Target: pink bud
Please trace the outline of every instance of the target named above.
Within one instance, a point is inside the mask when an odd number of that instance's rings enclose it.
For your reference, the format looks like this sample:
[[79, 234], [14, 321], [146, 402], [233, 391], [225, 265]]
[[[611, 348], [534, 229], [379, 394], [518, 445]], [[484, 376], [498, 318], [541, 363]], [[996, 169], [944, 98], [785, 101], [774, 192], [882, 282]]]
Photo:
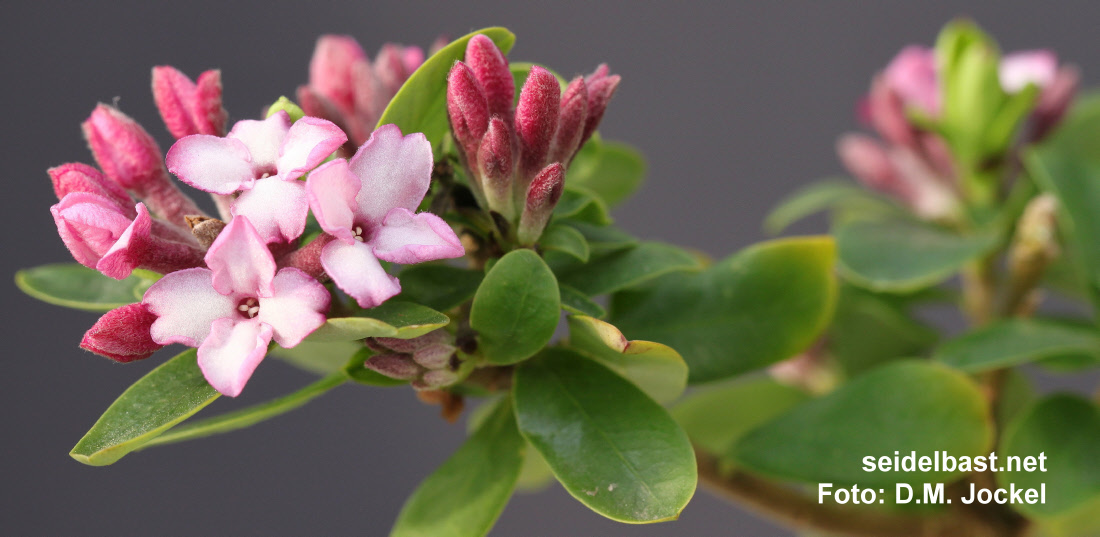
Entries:
[[302, 109], [306, 116], [317, 117], [331, 121], [339, 126], [344, 130], [348, 130], [344, 124], [344, 120], [342, 112], [330, 101], [315, 91], [312, 87], [306, 86], [299, 86], [296, 94], [297, 98], [297, 102]]
[[1056, 55], [1050, 50], [1029, 50], [1015, 52], [1005, 55], [1001, 60], [998, 71], [1001, 87], [1008, 93], [1016, 93], [1033, 84], [1040, 88], [1044, 88], [1053, 82], [1058, 70], [1058, 61]]
[[101, 195], [84, 192], [73, 192], [65, 195], [60, 202], [50, 208], [60, 236], [76, 261], [90, 268], [95, 268], [99, 261], [113, 246], [130, 225], [133, 219], [132, 214], [136, 214], [132, 208], [125, 210], [113, 200]]
[[910, 146], [914, 144], [916, 139], [916, 133], [905, 112], [905, 106], [901, 98], [880, 75], [873, 79], [870, 93], [866, 99], [866, 109], [869, 122], [882, 137], [893, 144]]
[[119, 362], [124, 363], [147, 358], [163, 347], [152, 340], [150, 333], [150, 327], [157, 318], [141, 302], [117, 308], [106, 313], [86, 332], [79, 347]]
[[585, 80], [588, 97], [588, 115], [579, 146], [582, 146], [590, 138], [597, 128], [606, 110], [607, 106], [614, 94], [620, 82], [620, 75], [609, 75], [609, 69], [606, 64], [602, 64]]
[[132, 219], [135, 213], [132, 208], [134, 202], [130, 196], [117, 184], [104, 177], [96, 168], [80, 163], [69, 163], [47, 170], [52, 180], [55, 192], [59, 200], [63, 199], [67, 194], [75, 192], [84, 192], [98, 195], [110, 200], [119, 206], [128, 217]]
[[511, 124], [513, 106], [515, 95], [515, 83], [509, 68], [507, 60], [496, 45], [489, 37], [479, 34], [469, 40], [465, 54], [465, 60], [473, 72], [484, 91], [488, 103], [489, 113], [493, 115], [498, 115]]
[[463, 62], [456, 62], [448, 76], [447, 99], [448, 112], [455, 140], [463, 150], [468, 163], [476, 163], [477, 151], [481, 140], [488, 128], [489, 116], [485, 95], [471, 69]]
[[898, 177], [897, 171], [886, 150], [879, 142], [867, 136], [860, 134], [846, 134], [839, 139], [837, 145], [837, 152], [842, 162], [852, 175], [872, 189], [897, 196], [907, 201], [912, 199], [914, 193]]
[[520, 222], [518, 232], [518, 239], [521, 244], [526, 245], [534, 244], [541, 235], [555, 208], [562, 195], [564, 186], [564, 167], [559, 163], [555, 162], [543, 169], [532, 181], [527, 191], [525, 207]]
[[561, 89], [556, 77], [546, 69], [534, 65], [530, 70], [521, 92], [516, 112], [515, 123], [521, 151], [519, 175], [521, 179], [520, 185], [523, 193], [533, 176], [546, 165], [550, 146], [556, 132], [559, 118]]
[[224, 137], [227, 117], [227, 113], [222, 106], [222, 91], [220, 71], [215, 70], [207, 71], [201, 74], [196, 85], [185, 74], [170, 66], [159, 66], [152, 69], [152, 86], [155, 102], [169, 132], [177, 139], [194, 134], [205, 134]]
[[322, 35], [317, 41], [310, 64], [310, 88], [319, 95], [330, 101], [342, 111], [349, 112], [354, 108], [355, 85], [352, 75], [353, 65], [367, 62], [366, 54], [353, 37], [338, 35]]
[[431, 370], [443, 369], [449, 365], [451, 358], [457, 350], [455, 346], [439, 343], [424, 346], [416, 350], [413, 354], [413, 360], [420, 365]]
[[405, 68], [403, 46], [391, 43], [387, 43], [382, 46], [375, 58], [374, 65], [374, 72], [387, 96], [387, 101], [395, 95], [409, 75]]
[[302, 271], [315, 279], [323, 281], [328, 280], [321, 262], [321, 255], [325, 246], [336, 238], [328, 233], [323, 233], [306, 245], [283, 257], [279, 262], [279, 267], [291, 267]]
[[381, 337], [371, 338], [368, 342], [372, 341], [381, 348], [386, 350], [380, 352], [394, 352], [404, 354], [412, 354], [422, 347], [444, 343], [453, 340], [445, 330], [439, 330], [434, 330], [416, 338], [406, 339]]
[[446, 369], [427, 371], [419, 380], [413, 382], [413, 387], [418, 390], [426, 390], [435, 389], [451, 385], [458, 381], [459, 377], [457, 373]]
[[363, 364], [366, 368], [388, 377], [400, 380], [412, 380], [420, 376], [424, 368], [413, 362], [410, 356], [399, 354], [380, 354], [371, 357]]
[[578, 76], [574, 78], [566, 89], [562, 97], [559, 124], [550, 152], [549, 159], [555, 162], [569, 163], [580, 146], [588, 115], [588, 93], [584, 79]]
[[941, 105], [940, 100], [938, 76], [934, 50], [912, 44], [899, 52], [886, 68], [883, 74], [886, 84], [899, 95], [906, 107], [916, 107], [928, 116], [935, 117], [939, 115]]
[[515, 216], [515, 208], [512, 190], [513, 176], [512, 135], [505, 121], [498, 116], [494, 116], [490, 122], [489, 127], [481, 142], [478, 152], [477, 163], [482, 182], [482, 186], [489, 208], [498, 212], [511, 222]]
[[1080, 76], [1078, 70], [1071, 66], [1060, 68], [1053, 80], [1042, 90], [1033, 113], [1031, 130], [1029, 138], [1033, 141], [1039, 141], [1045, 138], [1060, 123], [1073, 100], [1079, 83]]
[[423, 64], [425, 57], [424, 51], [420, 47], [414, 46], [409, 46], [403, 48], [402, 55], [402, 62], [406, 75], [406, 79]]

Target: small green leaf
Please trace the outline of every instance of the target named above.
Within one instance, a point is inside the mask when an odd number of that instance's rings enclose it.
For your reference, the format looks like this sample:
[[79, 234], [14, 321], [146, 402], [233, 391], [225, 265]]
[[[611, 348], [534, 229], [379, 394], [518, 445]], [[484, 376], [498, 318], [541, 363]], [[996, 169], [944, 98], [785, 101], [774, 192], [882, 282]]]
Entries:
[[688, 368], [682, 357], [672, 348], [658, 343], [643, 341], [628, 341], [618, 329], [610, 324], [588, 316], [573, 315], [568, 318], [570, 333], [569, 346], [580, 353], [594, 359], [634, 383], [656, 401], [660, 403], [668, 403], [678, 398], [684, 391], [687, 384]]
[[553, 224], [546, 229], [539, 240], [539, 247], [545, 250], [550, 250], [562, 252], [571, 256], [583, 263], [589, 260], [590, 251], [586, 240], [580, 232], [569, 226], [558, 224]]
[[701, 268], [697, 259], [687, 251], [670, 245], [654, 242], [644, 242], [633, 248], [614, 251], [603, 255], [594, 257], [587, 263], [570, 263], [564, 266], [557, 266], [555, 271], [562, 283], [569, 285], [589, 296], [596, 296], [606, 294], [633, 287], [668, 273], [680, 271], [696, 270]]
[[848, 181], [834, 180], [826, 180], [804, 187], [785, 198], [769, 213], [764, 222], [765, 231], [772, 234], [778, 234], [792, 224], [815, 213], [830, 210], [846, 210], [865, 214], [872, 211], [884, 214], [899, 214], [898, 206]]
[[408, 79], [389, 103], [379, 119], [378, 126], [395, 123], [404, 134], [422, 132], [432, 144], [433, 150], [437, 155], [443, 139], [450, 129], [446, 106], [446, 93], [447, 75], [455, 61], [464, 60], [467, 42], [475, 35], [482, 34], [492, 39], [505, 55], [510, 51], [515, 41], [515, 36], [505, 28], [493, 27], [475, 31], [460, 38], [447, 45], [428, 58]]
[[631, 383], [596, 362], [564, 349], [549, 349], [537, 359], [526, 362], [517, 369], [513, 387], [517, 420], [521, 434], [542, 454], [558, 479], [572, 496], [599, 514], [620, 522], [645, 523], [675, 519], [694, 494], [697, 480], [695, 458], [689, 440], [664, 409]]
[[939, 283], [958, 271], [966, 263], [990, 251], [998, 243], [994, 235], [963, 236], [922, 223], [901, 220], [879, 221], [859, 220], [842, 225], [836, 232], [839, 266], [841, 273], [854, 284], [877, 291], [898, 292], [911, 291]]
[[75, 263], [63, 263], [46, 265], [18, 271], [15, 276], [15, 283], [23, 292], [32, 297], [51, 304], [88, 311], [103, 312], [140, 301], [144, 291], [151, 284], [149, 279], [134, 274], [122, 280], [114, 280], [94, 270]]
[[586, 240], [592, 254], [599, 255], [614, 251], [635, 247], [639, 244], [638, 240], [628, 234], [610, 226], [599, 226], [571, 219], [560, 219], [555, 221], [578, 230]]
[[612, 223], [606, 204], [594, 193], [582, 187], [574, 186], [567, 186], [553, 213], [555, 219], [569, 219], [584, 222], [598, 226], [605, 226]]
[[603, 307], [576, 289], [564, 284], [559, 284], [562, 304], [562, 308], [568, 312], [598, 318], [603, 318], [607, 313]]
[[369, 337], [391, 337], [405, 339], [415, 338], [447, 325], [450, 321], [446, 315], [425, 306], [400, 301], [390, 300], [380, 306], [362, 311], [355, 317], [331, 318], [323, 325], [307, 337], [307, 341], [323, 342], [332, 341], [349, 341], [363, 339]]
[[94, 466], [109, 465], [191, 416], [219, 397], [219, 393], [208, 384], [197, 364], [196, 349], [189, 349], [154, 369], [133, 384], [115, 401], [71, 451], [70, 455], [79, 462]]
[[919, 456], [941, 451], [955, 457], [987, 455], [993, 436], [986, 400], [975, 384], [963, 373], [927, 361], [903, 361], [883, 366], [862, 375], [822, 398], [811, 400], [744, 436], [735, 447], [732, 454], [737, 462], [747, 468], [771, 477], [810, 483], [833, 483], [838, 486], [857, 484], [862, 487], [893, 487], [894, 483], [946, 482], [964, 474], [957, 470], [868, 472], [864, 468], [864, 457], [893, 457], [896, 451], [915, 451]]
[[295, 103], [283, 95], [274, 103], [268, 107], [266, 117], [270, 117], [280, 111], [283, 111], [287, 113], [292, 124], [305, 115], [304, 111]]
[[612, 299], [610, 322], [621, 329], [627, 337], [664, 343], [677, 350], [689, 364], [691, 384], [714, 381], [751, 371], [791, 357], [810, 346], [827, 326], [832, 315], [836, 294], [836, 282], [833, 276], [834, 248], [832, 240], [826, 237], [807, 237], [769, 241], [746, 249], [700, 272], [679, 273], [662, 278], [648, 286], [615, 294]]
[[490, 362], [498, 365], [514, 363], [533, 356], [549, 342], [560, 318], [561, 300], [557, 282], [553, 274], [540, 257], [531, 250], [515, 250], [502, 257], [489, 271], [474, 298], [470, 315], [470, 326], [479, 333], [480, 349]]
[[300, 369], [320, 375], [326, 375], [343, 369], [351, 356], [364, 347], [360, 342], [352, 341], [313, 341], [306, 339], [291, 349], [285, 349], [276, 345], [270, 349], [269, 354], [284, 360]]
[[728, 456], [738, 440], [748, 432], [784, 413], [788, 410], [809, 399], [808, 395], [800, 390], [777, 382], [769, 377], [762, 377], [749, 380], [743, 380], [706, 387], [690, 395], [671, 409], [672, 415], [688, 434], [694, 444], [706, 452], [719, 456]]
[[400, 272], [399, 277], [402, 287], [402, 292], [398, 299], [405, 300], [419, 304], [441, 311], [446, 311], [460, 305], [474, 295], [484, 276], [482, 271], [464, 269], [442, 264], [421, 264], [409, 266]]
[[977, 372], [1029, 363], [1040, 359], [1070, 354], [1082, 354], [1100, 357], [1100, 335], [1092, 328], [1047, 320], [1021, 319], [1012, 319], [985, 326], [947, 342], [936, 351], [935, 358], [947, 364], [967, 372]]
[[348, 377], [342, 373], [336, 373], [321, 379], [295, 392], [268, 402], [217, 416], [177, 426], [145, 443], [138, 449], [190, 440], [241, 429], [286, 413], [304, 405], [313, 399], [346, 382]]
[[524, 458], [524, 439], [518, 434], [510, 400], [504, 399], [495, 405], [491, 413], [462, 447], [431, 475], [424, 480], [405, 504], [390, 535], [396, 537], [482, 536], [487, 534], [505, 507], [515, 487]]
[[[1045, 483], [1046, 503], [1018, 504], [1013, 507], [1028, 515], [1039, 518], [1046, 518], [1064, 515], [1086, 503], [1100, 499], [1100, 463], [1095, 454], [1100, 441], [1100, 410], [1091, 402], [1075, 395], [1059, 394], [1042, 399], [1020, 416], [1005, 433], [1001, 448], [997, 453], [1003, 458], [998, 463], [1004, 471], [995, 473], [1000, 486], [1007, 487], [1013, 483], [1017, 488], [1038, 489]], [[1028, 457], [1037, 458], [1042, 454], [1045, 458], [1045, 471], [1008, 471], [1009, 457], [1019, 457], [1023, 463]]]
[[828, 332], [828, 349], [849, 376], [855, 376], [889, 361], [923, 355], [936, 343], [938, 336], [936, 331], [911, 317], [893, 296], [887, 297], [849, 285], [841, 285], [835, 316]]
[[583, 187], [596, 194], [607, 206], [612, 207], [626, 199], [641, 185], [646, 174], [646, 162], [640, 153], [629, 145], [619, 142], [593, 140], [586, 143], [577, 154], [569, 167], [566, 177], [566, 185]]

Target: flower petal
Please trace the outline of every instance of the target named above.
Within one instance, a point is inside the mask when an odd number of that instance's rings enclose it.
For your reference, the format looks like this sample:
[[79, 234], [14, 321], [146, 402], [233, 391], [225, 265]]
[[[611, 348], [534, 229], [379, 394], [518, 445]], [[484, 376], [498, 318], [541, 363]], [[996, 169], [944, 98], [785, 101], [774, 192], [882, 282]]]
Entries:
[[340, 241], [332, 241], [322, 249], [321, 261], [326, 271], [338, 286], [355, 299], [360, 306], [366, 308], [374, 307], [400, 292], [400, 285], [396, 277], [387, 274], [367, 244], [354, 241], [350, 244]]
[[327, 320], [324, 313], [328, 308], [331, 296], [324, 286], [300, 270], [293, 268], [284, 268], [277, 273], [272, 283], [273, 296], [259, 299], [260, 308], [258, 319], [273, 328], [275, 341], [284, 348], [290, 348], [295, 346]]
[[349, 171], [347, 160], [337, 159], [319, 167], [309, 174], [306, 183], [309, 205], [322, 229], [328, 233], [346, 241], [353, 241], [352, 228], [357, 207], [356, 197], [361, 187], [361, 181]]
[[305, 184], [299, 181], [284, 181], [276, 177], [259, 179], [250, 190], [241, 193], [232, 205], [232, 215], [237, 216], [245, 216], [266, 243], [279, 242], [285, 243], [297, 238], [303, 233], [307, 217], [308, 207], [305, 188]]
[[59, 235], [76, 260], [87, 267], [94, 268], [103, 255], [111, 248], [132, 222], [112, 200], [96, 194], [84, 192], [73, 192], [68, 194], [50, 209], [58, 229]]
[[393, 208], [416, 209], [428, 190], [433, 164], [431, 145], [422, 133], [414, 133], [404, 136], [396, 125], [385, 125], [375, 130], [368, 141], [359, 149], [349, 162], [349, 169], [361, 180], [362, 186], [356, 198], [358, 207], [357, 214], [365, 224], [378, 225]]
[[142, 301], [157, 318], [149, 331], [154, 342], [161, 344], [180, 343], [194, 347], [201, 345], [207, 337], [215, 319], [237, 316], [235, 297], [222, 295], [215, 290], [212, 284], [213, 271], [203, 268], [184, 269], [165, 275], [147, 290]]
[[212, 281], [213, 287], [222, 294], [229, 295], [234, 293], [253, 297], [262, 297], [271, 296], [271, 284], [276, 268], [271, 252], [246, 216], [236, 217], [223, 229], [206, 254], [205, 259], [213, 274]]
[[229, 194], [238, 190], [250, 188], [255, 178], [252, 168], [252, 158], [247, 147], [239, 140], [208, 135], [192, 135], [179, 139], [169, 150], [166, 157], [167, 168], [182, 181], [198, 189], [217, 194]]
[[302, 117], [291, 126], [280, 149], [276, 167], [280, 176], [287, 180], [297, 179], [321, 163], [334, 151], [347, 141], [347, 137], [343, 130], [330, 121], [314, 117]]
[[96, 269], [109, 277], [120, 280], [129, 276], [135, 267], [139, 267], [146, 256], [150, 253], [150, 238], [152, 219], [147, 209], [143, 203], [137, 203], [136, 208], [136, 217], [124, 231], [115, 243], [103, 256], [96, 265]]
[[410, 264], [439, 259], [456, 258], [464, 255], [464, 249], [451, 227], [439, 217], [431, 213], [423, 213], [415, 214], [407, 209], [399, 208], [389, 212], [381, 226], [374, 229], [369, 244], [373, 247], [375, 255], [384, 260], [395, 263]]
[[244, 144], [251, 156], [252, 171], [257, 178], [265, 174], [274, 174], [276, 170], [276, 164], [279, 154], [279, 150], [287, 136], [290, 125], [289, 115], [281, 110], [264, 120], [242, 120], [237, 122], [226, 138], [238, 140]]
[[209, 336], [198, 349], [198, 364], [209, 384], [224, 395], [232, 397], [239, 395], [254, 371], [266, 354], [267, 347], [272, 337], [272, 326], [253, 320], [240, 320], [224, 318], [214, 322]]
[[1030, 84], [1034, 84], [1040, 88], [1044, 88], [1054, 81], [1058, 70], [1057, 56], [1051, 50], [1028, 50], [1014, 52], [1006, 55], [1002, 58], [999, 68], [999, 77], [1002, 88], [1009, 93], [1015, 93], [1024, 89]]

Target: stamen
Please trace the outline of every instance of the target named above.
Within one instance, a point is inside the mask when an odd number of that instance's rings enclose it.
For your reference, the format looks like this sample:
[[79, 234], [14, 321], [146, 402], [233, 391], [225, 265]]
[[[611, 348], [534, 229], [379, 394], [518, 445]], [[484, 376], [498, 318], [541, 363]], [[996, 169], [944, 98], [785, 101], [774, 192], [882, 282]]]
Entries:
[[354, 239], [359, 242], [364, 242], [365, 240], [363, 236], [363, 228], [360, 226], [355, 226], [353, 230], [354, 235]]
[[254, 318], [258, 315], [259, 309], [259, 303], [257, 298], [250, 297], [241, 301], [238, 306], [237, 309], [241, 314], [243, 316], [250, 319]]

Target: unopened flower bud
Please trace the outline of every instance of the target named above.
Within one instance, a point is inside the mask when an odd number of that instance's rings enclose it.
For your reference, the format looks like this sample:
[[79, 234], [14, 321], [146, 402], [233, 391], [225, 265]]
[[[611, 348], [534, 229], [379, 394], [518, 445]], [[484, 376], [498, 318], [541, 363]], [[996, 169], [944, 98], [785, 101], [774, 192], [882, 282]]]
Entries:
[[401, 57], [405, 72], [406, 78], [418, 69], [423, 63], [425, 59], [425, 54], [423, 49], [417, 46], [408, 46], [403, 48]]
[[222, 104], [222, 88], [219, 70], [204, 71], [194, 83], [183, 73], [171, 66], [156, 66], [152, 72], [152, 86], [155, 102], [169, 132], [177, 139], [194, 134], [205, 134], [224, 137], [227, 119], [227, 113]]
[[1031, 85], [1035, 85], [1040, 88], [1044, 88], [1053, 82], [1057, 72], [1058, 64], [1056, 55], [1048, 50], [1031, 50], [1014, 52], [1003, 57], [999, 66], [998, 73], [1001, 85], [1006, 93], [1016, 93]]
[[563, 192], [564, 184], [564, 169], [561, 164], [555, 162], [542, 170], [532, 181], [527, 191], [526, 201], [523, 213], [521, 217], [517, 237], [520, 243], [524, 245], [532, 245], [537, 241], [550, 218]]
[[519, 181], [517, 194], [522, 195], [532, 179], [547, 163], [548, 154], [557, 129], [560, 109], [561, 91], [557, 78], [547, 70], [538, 66], [533, 66], [530, 70], [521, 92], [516, 111], [515, 124], [520, 146]]
[[1009, 274], [1008, 290], [1005, 297], [1004, 310], [1016, 315], [1028, 315], [1036, 303], [1033, 296], [1047, 268], [1060, 254], [1057, 229], [1057, 218], [1058, 202], [1052, 194], [1043, 194], [1034, 198], [1029, 202], [1016, 225], [1016, 231], [1009, 252], [1008, 260]]
[[365, 367], [385, 376], [399, 380], [412, 380], [418, 378], [423, 371], [423, 368], [412, 361], [411, 357], [401, 354], [381, 354], [370, 357], [364, 364]]
[[515, 83], [507, 60], [496, 45], [489, 37], [479, 34], [469, 40], [465, 54], [465, 61], [476, 77], [484, 91], [490, 115], [499, 115], [510, 125], [512, 121], [512, 113], [515, 94]]
[[478, 148], [481, 140], [487, 130], [490, 118], [485, 94], [471, 69], [463, 62], [456, 62], [448, 75], [447, 98], [447, 106], [453, 134], [456, 142], [463, 151], [467, 163], [472, 164], [476, 162]]
[[603, 117], [607, 107], [617, 88], [621, 79], [619, 75], [610, 75], [608, 66], [602, 63], [594, 72], [585, 79], [585, 83], [588, 96], [587, 117], [582, 137], [578, 147], [582, 146], [589, 139], [596, 130]]
[[588, 94], [584, 79], [578, 76], [570, 82], [562, 97], [558, 129], [551, 147], [549, 158], [550, 162], [561, 162], [568, 165], [579, 148], [586, 125], [588, 116]]
[[439, 369], [425, 372], [420, 379], [413, 382], [413, 387], [419, 390], [425, 390], [436, 389], [454, 384], [459, 379], [459, 375], [455, 372], [448, 369]]
[[911, 45], [899, 52], [886, 68], [883, 74], [886, 84], [900, 96], [905, 106], [913, 107], [930, 117], [937, 117], [940, 112], [941, 102], [935, 52], [925, 47]]
[[497, 211], [511, 222], [515, 217], [515, 206], [512, 188], [514, 167], [513, 160], [512, 135], [507, 123], [498, 116], [494, 116], [491, 121], [478, 149], [477, 164], [485, 197], [490, 209]]
[[82, 348], [113, 360], [124, 363], [147, 358], [163, 347], [152, 340], [150, 333], [150, 327], [157, 318], [141, 302], [117, 308], [106, 313], [86, 332], [80, 346]]
[[376, 345], [382, 348], [387, 352], [393, 352], [405, 354], [413, 354], [416, 350], [429, 345], [433, 345], [443, 343], [450, 340], [449, 334], [444, 330], [434, 330], [418, 337], [407, 339], [383, 337], [372, 338], [367, 341], [371, 341]]
[[1031, 132], [1028, 138], [1034, 142], [1044, 139], [1061, 121], [1074, 99], [1080, 78], [1079, 71], [1074, 67], [1068, 66], [1060, 68], [1055, 77], [1041, 92], [1032, 116]]
[[848, 134], [841, 137], [837, 143], [837, 153], [844, 165], [854, 177], [872, 189], [899, 197], [904, 200], [908, 200], [913, 196], [913, 192], [898, 178], [896, 169], [889, 156], [885, 147], [875, 140], [862, 134]]
[[885, 80], [884, 76], [880, 75], [873, 79], [870, 92], [866, 99], [867, 119], [871, 126], [884, 138], [891, 143], [901, 145], [913, 145], [916, 139], [915, 129], [906, 115], [905, 105], [901, 97]]
[[387, 43], [382, 46], [374, 60], [374, 73], [386, 94], [392, 96], [396, 93], [412, 71], [407, 72], [404, 59], [404, 47], [393, 43]]
[[352, 75], [353, 65], [360, 63], [367, 63], [366, 54], [353, 37], [342, 35], [323, 35], [318, 38], [310, 64], [309, 88], [318, 95], [326, 99], [344, 112], [351, 112], [354, 108], [355, 85]]
[[442, 369], [449, 366], [452, 357], [457, 350], [456, 346], [440, 343], [419, 347], [413, 354], [413, 360], [420, 365], [430, 370]]
[[75, 192], [83, 192], [100, 195], [117, 204], [130, 219], [136, 214], [132, 208], [134, 203], [131, 197], [117, 184], [105, 177], [94, 167], [79, 163], [67, 163], [48, 170], [56, 194], [59, 200], [63, 199], [67, 194]]

